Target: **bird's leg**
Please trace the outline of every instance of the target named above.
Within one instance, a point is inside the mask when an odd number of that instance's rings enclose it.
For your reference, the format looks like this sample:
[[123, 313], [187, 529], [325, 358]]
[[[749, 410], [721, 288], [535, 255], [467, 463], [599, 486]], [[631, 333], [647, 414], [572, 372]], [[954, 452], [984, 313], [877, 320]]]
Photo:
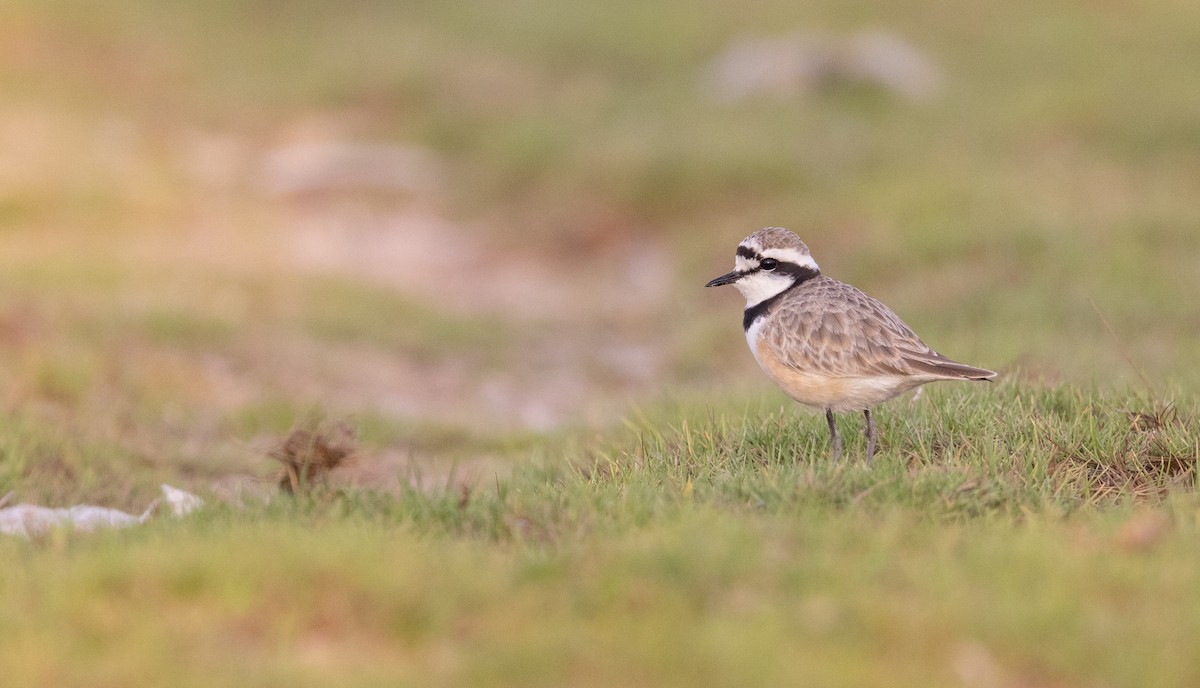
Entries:
[[826, 418], [831, 435], [832, 449], [831, 463], [836, 464], [838, 461], [842, 452], [842, 440], [837, 430], [832, 410], [826, 407]]
[[866, 422], [867, 451], [866, 456], [866, 462], [869, 467], [872, 462], [877, 443], [877, 437], [875, 424], [869, 409], [865, 409], [864, 414]]

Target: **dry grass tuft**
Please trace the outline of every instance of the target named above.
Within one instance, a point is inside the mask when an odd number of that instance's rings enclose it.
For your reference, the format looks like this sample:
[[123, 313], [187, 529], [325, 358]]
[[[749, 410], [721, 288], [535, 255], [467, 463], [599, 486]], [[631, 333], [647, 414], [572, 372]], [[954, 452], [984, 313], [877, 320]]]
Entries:
[[1190, 424], [1181, 419], [1174, 405], [1166, 404], [1147, 411], [1124, 411], [1129, 422], [1114, 452], [1102, 455], [1078, 445], [1072, 446], [1049, 440], [1060, 452], [1051, 465], [1052, 472], [1064, 483], [1086, 483], [1093, 498], [1100, 499], [1126, 494], [1139, 499], [1160, 497], [1173, 487], [1194, 486], [1196, 480], [1197, 456], [1193, 444], [1178, 441], [1179, 431]]
[[1149, 411], [1126, 410], [1126, 414], [1137, 432], [1152, 433], [1174, 426], [1182, 425], [1176, 407], [1169, 403], [1157, 407]]
[[325, 479], [329, 473], [353, 459], [358, 449], [357, 434], [351, 426], [343, 420], [331, 424], [319, 423], [313, 429], [295, 428], [267, 455], [283, 465], [277, 483], [282, 492], [295, 493]]

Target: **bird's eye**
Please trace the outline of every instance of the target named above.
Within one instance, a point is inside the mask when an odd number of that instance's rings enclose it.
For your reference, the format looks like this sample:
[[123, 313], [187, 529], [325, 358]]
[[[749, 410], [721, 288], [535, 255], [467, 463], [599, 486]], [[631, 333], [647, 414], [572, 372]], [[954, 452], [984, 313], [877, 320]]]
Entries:
[[760, 265], [761, 269], [765, 271], [773, 271], [777, 267], [778, 263], [777, 259], [769, 258], [761, 260]]

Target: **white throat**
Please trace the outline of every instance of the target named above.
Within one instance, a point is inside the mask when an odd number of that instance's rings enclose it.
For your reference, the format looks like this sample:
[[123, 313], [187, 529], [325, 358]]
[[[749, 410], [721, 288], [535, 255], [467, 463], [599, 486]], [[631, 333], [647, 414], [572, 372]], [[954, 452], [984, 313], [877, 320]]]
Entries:
[[781, 293], [791, 287], [794, 281], [791, 276], [761, 271], [745, 276], [733, 284], [745, 298], [747, 308], [754, 306]]

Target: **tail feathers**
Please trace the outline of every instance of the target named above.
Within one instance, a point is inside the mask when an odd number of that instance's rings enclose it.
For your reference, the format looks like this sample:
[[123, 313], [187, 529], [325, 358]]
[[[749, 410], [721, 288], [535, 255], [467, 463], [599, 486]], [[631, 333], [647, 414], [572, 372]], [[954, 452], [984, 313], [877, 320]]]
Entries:
[[944, 358], [933, 358], [909, 359], [909, 363], [915, 370], [937, 376], [944, 379], [953, 380], [958, 379], [962, 380], [989, 381], [997, 376], [996, 372], [963, 364]]

